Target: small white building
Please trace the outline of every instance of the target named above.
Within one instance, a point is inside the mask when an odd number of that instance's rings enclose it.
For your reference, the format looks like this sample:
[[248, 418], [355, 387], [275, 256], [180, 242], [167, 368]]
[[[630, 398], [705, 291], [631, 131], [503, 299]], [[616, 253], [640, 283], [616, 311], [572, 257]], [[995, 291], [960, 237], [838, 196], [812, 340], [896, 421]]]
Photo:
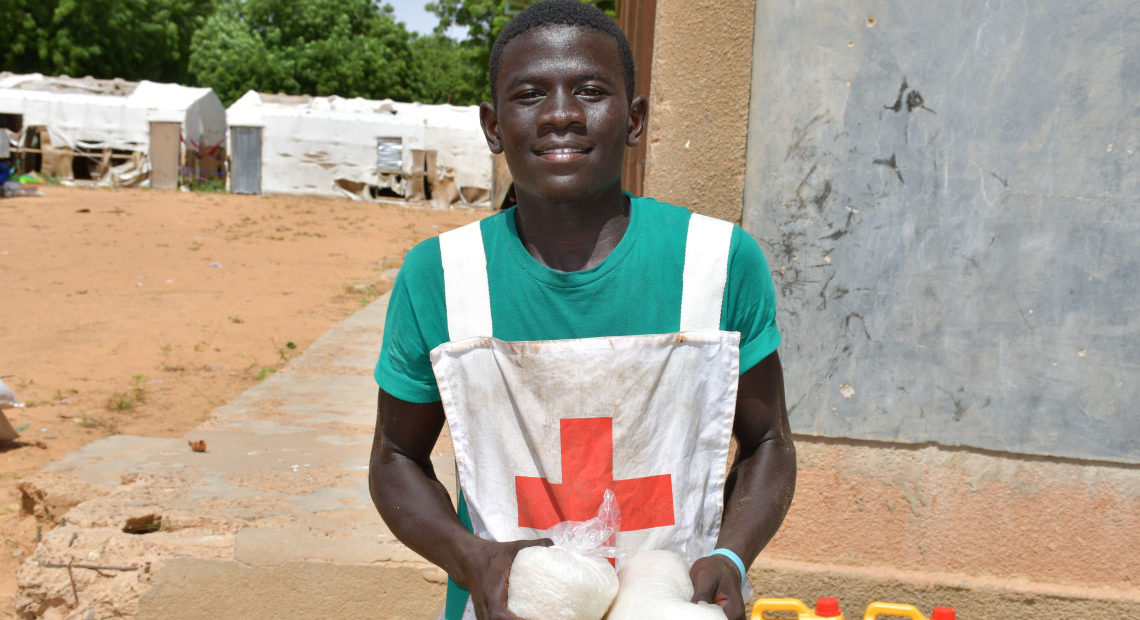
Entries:
[[480, 128], [478, 106], [433, 105], [353, 98], [274, 95], [249, 91], [227, 109], [232, 159], [231, 190], [237, 193], [275, 193], [347, 196], [359, 199], [429, 200], [436, 207], [461, 204], [490, 206], [494, 161]]
[[212, 89], [142, 81], [104, 80], [91, 78], [47, 77], [40, 74], [20, 75], [0, 72], [0, 123], [14, 135], [14, 154], [20, 157], [25, 171], [32, 169], [65, 179], [90, 179], [116, 185], [134, 185], [153, 181], [154, 186], [174, 187], [185, 168], [210, 170], [216, 174], [224, 170], [226, 129], [225, 108]]

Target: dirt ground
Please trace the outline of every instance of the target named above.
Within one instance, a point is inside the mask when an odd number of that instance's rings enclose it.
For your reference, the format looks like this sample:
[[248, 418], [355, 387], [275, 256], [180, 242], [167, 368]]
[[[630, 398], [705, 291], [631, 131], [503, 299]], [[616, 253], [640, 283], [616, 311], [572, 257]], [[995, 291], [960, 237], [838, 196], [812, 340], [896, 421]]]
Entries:
[[11, 617], [17, 565], [34, 549], [38, 529], [51, 527], [21, 512], [19, 480], [92, 441], [114, 434], [178, 437], [201, 423], [213, 408], [225, 403], [299, 354], [327, 329], [388, 290], [404, 254], [417, 242], [486, 215], [486, 210], [433, 211], [425, 208], [318, 198], [82, 188], [47, 186], [43, 196], [0, 200], [0, 377], [27, 406], [4, 411], [22, 437], [0, 447], [0, 618]]

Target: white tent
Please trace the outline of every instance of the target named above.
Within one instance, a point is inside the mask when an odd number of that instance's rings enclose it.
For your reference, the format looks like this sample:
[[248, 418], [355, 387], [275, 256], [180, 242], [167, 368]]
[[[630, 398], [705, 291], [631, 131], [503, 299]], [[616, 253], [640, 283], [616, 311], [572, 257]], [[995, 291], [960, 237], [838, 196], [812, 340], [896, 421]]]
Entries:
[[[19, 116], [24, 132], [33, 127], [43, 128], [51, 148], [82, 152], [121, 151], [148, 154], [151, 140], [150, 122], [178, 123], [186, 150], [198, 153], [210, 152], [217, 147], [224, 147], [226, 133], [225, 110], [215, 93], [210, 88], [196, 88], [145, 81], [101, 80], [90, 78], [46, 77], [40, 74], [20, 75], [0, 72], [0, 115]], [[29, 146], [29, 137], [21, 136], [21, 146]]]
[[[492, 183], [492, 158], [480, 128], [477, 106], [430, 105], [354, 98], [271, 95], [250, 91], [227, 109], [227, 121], [232, 129], [230, 153], [234, 156], [233, 180], [235, 191], [369, 197], [387, 196], [409, 199], [431, 199], [438, 207], [453, 203], [488, 204]], [[251, 140], [252, 149], [260, 149], [243, 171], [243, 128], [258, 128], [262, 138]], [[247, 178], [259, 175], [260, 184], [251, 190], [237, 189]]]

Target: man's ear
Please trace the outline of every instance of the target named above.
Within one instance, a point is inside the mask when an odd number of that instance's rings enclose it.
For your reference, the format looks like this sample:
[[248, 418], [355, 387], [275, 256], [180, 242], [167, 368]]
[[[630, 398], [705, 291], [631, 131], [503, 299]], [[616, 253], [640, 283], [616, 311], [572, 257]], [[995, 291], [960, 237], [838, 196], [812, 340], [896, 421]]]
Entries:
[[501, 137], [500, 137], [496, 111], [493, 105], [488, 102], [482, 102], [479, 107], [480, 121], [481, 126], [490, 151], [495, 154], [499, 154], [503, 152], [503, 147]]
[[648, 103], [645, 97], [639, 96], [633, 99], [630, 105], [626, 142], [628, 146], [635, 146], [639, 143], [645, 132], [647, 126], [648, 116]]

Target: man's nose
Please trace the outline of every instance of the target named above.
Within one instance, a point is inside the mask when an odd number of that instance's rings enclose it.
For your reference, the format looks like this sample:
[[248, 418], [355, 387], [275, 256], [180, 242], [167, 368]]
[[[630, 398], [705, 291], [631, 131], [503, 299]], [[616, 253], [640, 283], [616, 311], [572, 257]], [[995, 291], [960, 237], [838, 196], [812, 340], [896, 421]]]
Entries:
[[563, 130], [578, 126], [585, 127], [585, 115], [582, 102], [569, 90], [557, 89], [548, 94], [544, 100], [540, 111], [539, 122], [540, 126]]

